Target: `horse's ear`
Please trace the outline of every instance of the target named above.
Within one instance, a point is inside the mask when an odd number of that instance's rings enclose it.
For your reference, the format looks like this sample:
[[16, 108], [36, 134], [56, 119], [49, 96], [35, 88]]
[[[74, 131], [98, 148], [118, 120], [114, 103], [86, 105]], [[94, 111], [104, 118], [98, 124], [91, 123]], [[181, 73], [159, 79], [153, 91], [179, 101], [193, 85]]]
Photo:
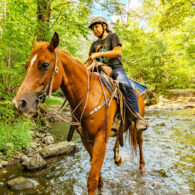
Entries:
[[39, 42], [35, 40], [34, 40], [33, 41], [33, 47]]
[[59, 44], [59, 36], [57, 32], [55, 32], [52, 38], [49, 46], [49, 50], [53, 52], [55, 48], [57, 48]]

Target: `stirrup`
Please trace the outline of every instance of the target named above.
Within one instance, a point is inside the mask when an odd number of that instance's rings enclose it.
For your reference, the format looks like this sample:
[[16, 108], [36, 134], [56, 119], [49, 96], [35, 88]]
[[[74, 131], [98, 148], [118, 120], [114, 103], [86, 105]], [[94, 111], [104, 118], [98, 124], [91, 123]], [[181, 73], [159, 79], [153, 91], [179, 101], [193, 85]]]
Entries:
[[[146, 130], [149, 126], [149, 123], [138, 113], [136, 113], [137, 117], [137, 120], [141, 120], [143, 123], [144, 121], [144, 123], [146, 126], [147, 127], [139, 130], [136, 128], [137, 131], [137, 132], [141, 132]], [[135, 122], [135, 127], [136, 127], [136, 123]]]

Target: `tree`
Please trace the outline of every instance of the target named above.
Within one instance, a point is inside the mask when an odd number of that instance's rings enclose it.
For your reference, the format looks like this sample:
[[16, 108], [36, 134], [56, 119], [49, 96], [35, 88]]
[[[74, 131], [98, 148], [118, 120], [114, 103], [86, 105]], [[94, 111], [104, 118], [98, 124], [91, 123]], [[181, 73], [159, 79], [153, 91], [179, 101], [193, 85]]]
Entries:
[[87, 25], [89, 21], [89, 16], [91, 12], [91, 0], [86, 1], [80, 0], [71, 1], [53, 0], [0, 0], [0, 14], [1, 12], [0, 25], [0, 99], [6, 99], [14, 95], [9, 94], [16, 91], [25, 73], [25, 69], [24, 65], [28, 58], [29, 53], [32, 48], [32, 44], [34, 39], [45, 41], [49, 41], [52, 35], [56, 30], [60, 35], [60, 46], [68, 50], [72, 55], [77, 56], [83, 55], [82, 44], [78, 44], [86, 41], [88, 33]]
[[50, 33], [49, 34], [50, 29], [49, 28], [51, 12], [51, 0], [37, 0], [37, 31], [36, 29], [37, 36], [37, 40], [42, 41], [49, 41], [49, 37]]
[[[150, 88], [159, 92], [168, 88], [187, 88], [194, 87], [193, 75], [195, 75], [194, 60], [194, 36], [193, 31], [194, 15], [192, 11], [192, 5], [190, 1], [178, 0], [174, 1], [169, 0], [165, 1], [151, 0], [144, 0], [142, 7], [138, 10], [130, 10], [127, 12], [131, 13], [127, 22], [118, 21], [114, 24], [114, 30], [120, 35], [123, 45], [123, 57], [124, 65], [129, 75], [135, 79], [141, 80], [147, 84]], [[171, 16], [167, 13], [173, 14]]]

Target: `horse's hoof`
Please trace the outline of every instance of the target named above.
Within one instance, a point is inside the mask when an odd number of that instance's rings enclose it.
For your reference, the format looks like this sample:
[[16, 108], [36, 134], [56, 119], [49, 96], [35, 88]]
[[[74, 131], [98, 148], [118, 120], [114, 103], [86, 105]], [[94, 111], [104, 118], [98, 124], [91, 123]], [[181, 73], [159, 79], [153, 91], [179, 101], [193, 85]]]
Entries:
[[120, 158], [117, 162], [115, 159], [115, 163], [118, 167], [119, 166], [122, 164], [122, 158], [120, 156]]
[[98, 189], [101, 189], [103, 186], [103, 178], [100, 176], [98, 183]]
[[145, 169], [145, 165], [140, 165], [140, 172], [142, 173], [146, 173], [148, 171]]

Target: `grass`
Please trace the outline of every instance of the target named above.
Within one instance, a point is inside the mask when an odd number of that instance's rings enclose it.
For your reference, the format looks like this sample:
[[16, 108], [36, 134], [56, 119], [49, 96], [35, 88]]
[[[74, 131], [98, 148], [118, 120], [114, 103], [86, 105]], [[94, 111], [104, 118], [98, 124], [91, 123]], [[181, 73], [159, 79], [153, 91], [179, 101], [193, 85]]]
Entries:
[[26, 148], [32, 144], [31, 128], [32, 129], [36, 125], [34, 121], [26, 118], [16, 113], [12, 102], [8, 100], [4, 101], [0, 101], [0, 156], [3, 156], [2, 155], [7, 158], [14, 157], [17, 153], [21, 152], [23, 148]]
[[2, 154], [7, 158], [13, 157], [24, 148], [26, 148], [30, 145], [32, 144], [32, 138], [31, 131], [30, 131], [34, 126], [35, 125], [34, 122], [28, 119], [21, 117], [19, 117], [16, 121], [11, 124], [5, 124], [4, 122], [0, 122], [0, 154]]
[[55, 97], [54, 96], [50, 98], [46, 98], [45, 103], [46, 106], [57, 105], [62, 105], [64, 102], [65, 98]]

